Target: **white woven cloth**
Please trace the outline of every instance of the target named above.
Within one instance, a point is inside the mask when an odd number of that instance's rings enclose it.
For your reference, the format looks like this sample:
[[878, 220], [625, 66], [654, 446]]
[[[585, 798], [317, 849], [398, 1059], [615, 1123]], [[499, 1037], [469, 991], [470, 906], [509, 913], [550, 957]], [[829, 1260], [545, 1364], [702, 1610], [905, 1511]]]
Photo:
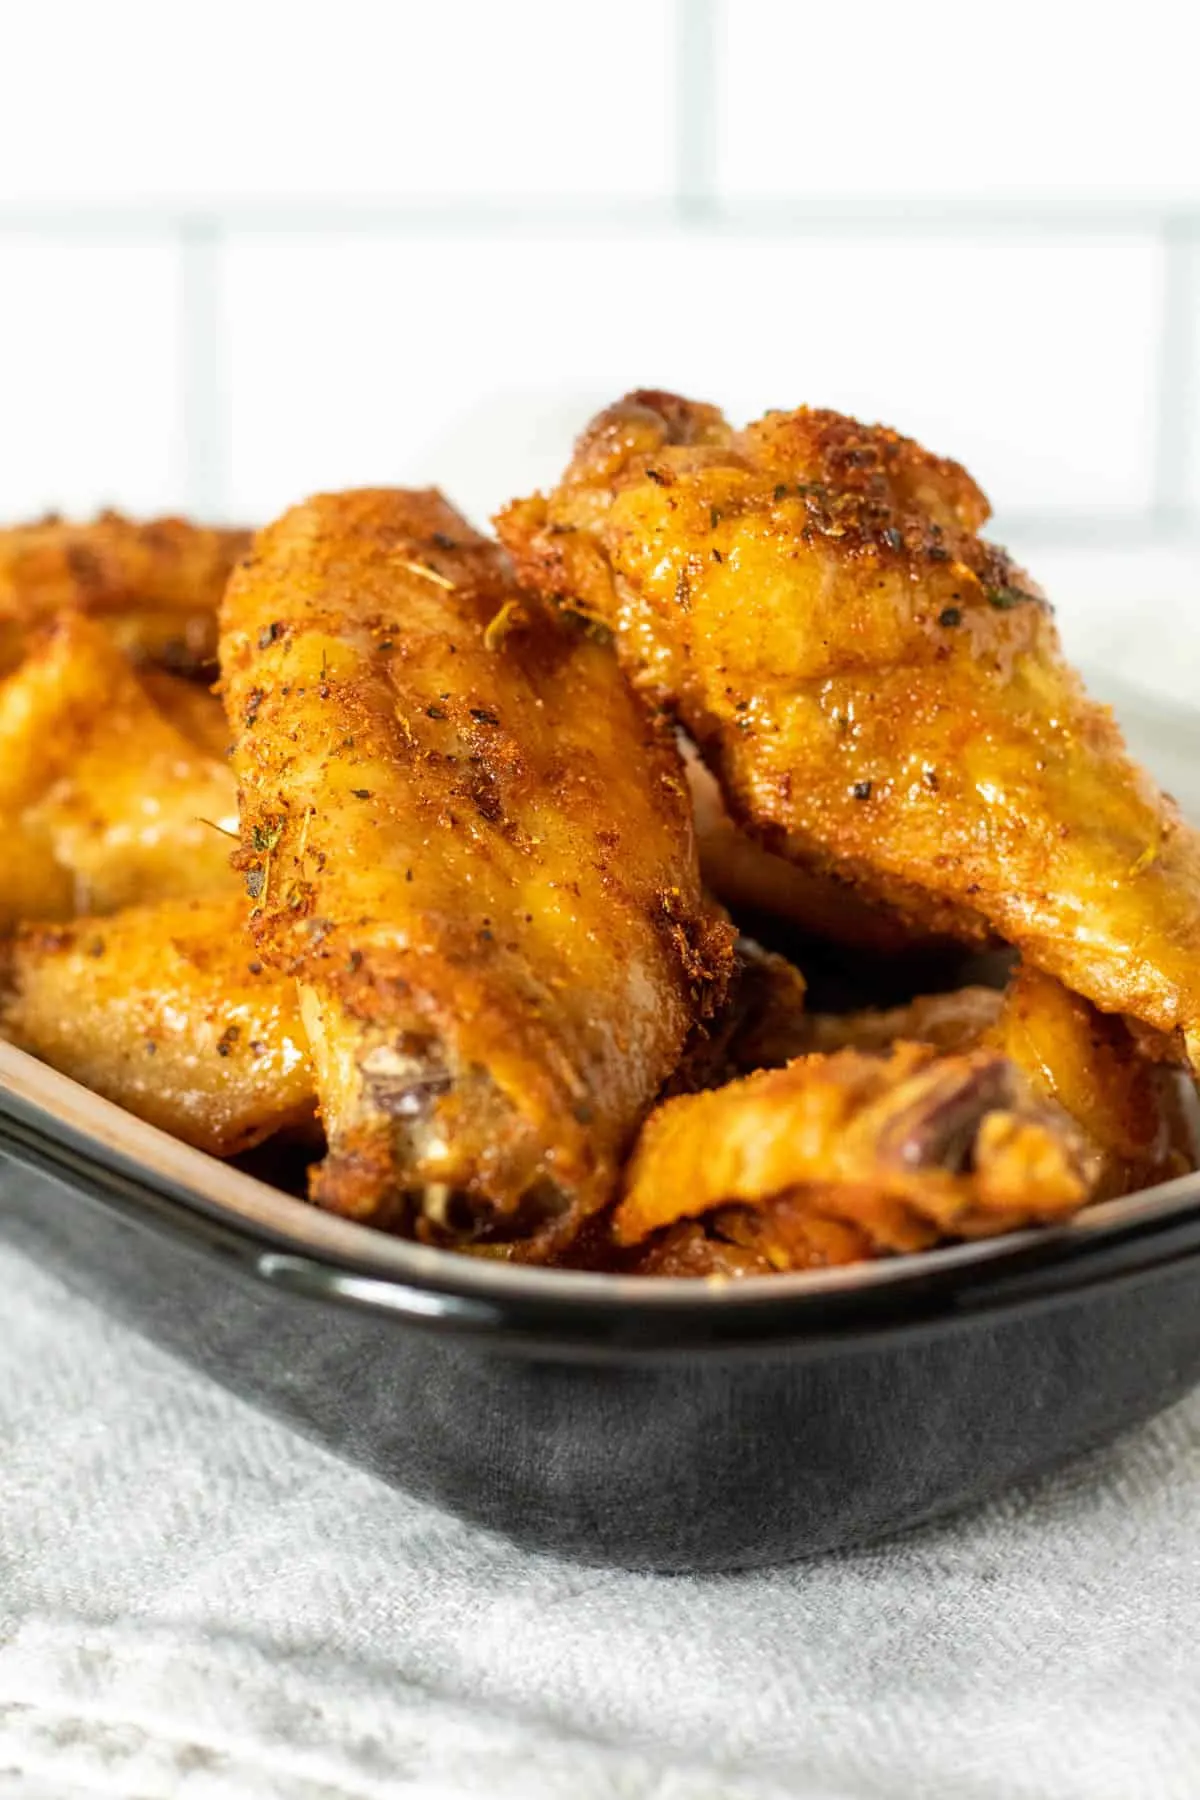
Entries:
[[379, 1800], [383, 1796], [487, 1796], [491, 1800], [774, 1800], [1197, 1800], [1200, 1775], [1200, 1393], [1121, 1444], [980, 1512], [871, 1552], [749, 1576], [665, 1578], [585, 1570], [522, 1553], [409, 1500], [302, 1441], [108, 1321], [12, 1249], [0, 1250], [0, 1796], [39, 1800]]

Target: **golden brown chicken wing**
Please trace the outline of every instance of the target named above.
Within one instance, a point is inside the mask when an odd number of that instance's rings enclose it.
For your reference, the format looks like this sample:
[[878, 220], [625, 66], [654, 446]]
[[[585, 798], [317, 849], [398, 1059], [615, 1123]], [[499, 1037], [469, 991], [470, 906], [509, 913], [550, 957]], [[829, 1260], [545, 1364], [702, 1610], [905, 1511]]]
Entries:
[[987, 1049], [943, 1058], [924, 1046], [900, 1044], [884, 1057], [849, 1050], [797, 1059], [781, 1070], [761, 1071], [717, 1090], [668, 1100], [651, 1114], [636, 1145], [613, 1226], [618, 1245], [636, 1245], [658, 1232], [676, 1231], [642, 1270], [662, 1269], [660, 1257], [685, 1260], [690, 1238], [677, 1235], [681, 1222], [711, 1215], [714, 1233], [781, 1269], [855, 1260], [865, 1255], [923, 1250], [944, 1239], [981, 1237], [1067, 1217], [1088, 1199], [1080, 1142], [1064, 1116], [1054, 1117], [1032, 1097], [1014, 1064]]
[[235, 889], [229, 858], [236, 845], [236, 791], [231, 769], [196, 745], [153, 704], [133, 669], [96, 621], [69, 613], [38, 639], [19, 669], [0, 682], [0, 825], [8, 847], [0, 887], [0, 926], [24, 918], [57, 919], [162, 898]]
[[1133, 1192], [1180, 1175], [1195, 1166], [1194, 1091], [1191, 1082], [1176, 1068], [1150, 1055], [1122, 1017], [1104, 1014], [1050, 976], [1030, 967], [1021, 967], [1011, 981], [995, 1023], [980, 1041], [1010, 1057], [1022, 1070], [1036, 1093], [1060, 1106], [1076, 1123], [1089, 1149], [1088, 1180], [1095, 1199]]
[[629, 396], [590, 425], [560, 486], [548, 497], [513, 504], [498, 524], [526, 582], [614, 630], [625, 665], [646, 692], [673, 707], [719, 778], [732, 815], [769, 849], [823, 875], [838, 875], [918, 929], [979, 941], [994, 932], [1105, 1011], [1125, 1013], [1185, 1040], [1194, 1065], [1200, 1062], [1200, 839], [1128, 756], [1109, 711], [1091, 701], [1062, 657], [1049, 609], [1032, 581], [978, 535], [989, 508], [966, 471], [890, 431], [821, 411], [777, 412], [736, 433], [715, 409], [650, 391]]
[[315, 1177], [314, 1197], [333, 1211], [452, 1243], [480, 1235], [521, 1240], [530, 1255], [546, 1254], [611, 1197], [622, 1153], [695, 1022], [722, 993], [732, 934], [701, 897], [685, 782], [671, 735], [626, 689], [611, 651], [515, 588], [503, 552], [475, 532], [437, 493], [372, 490], [313, 499], [260, 535], [249, 564], [234, 576], [224, 601], [221, 657], [240, 788], [244, 865], [255, 939], [264, 962], [298, 976], [331, 1155]]
[[726, 1001], [712, 1018], [696, 1025], [683, 1056], [663, 1090], [663, 1097], [717, 1087], [737, 1077], [765, 1067], [779, 1067], [812, 1047], [813, 1024], [805, 1010], [806, 981], [798, 968], [785, 958], [762, 948], [749, 939], [738, 940]]
[[293, 982], [265, 970], [247, 937], [242, 896], [236, 892], [216, 898], [166, 902], [60, 926], [23, 926], [0, 952], [0, 1035], [142, 1118], [216, 1156], [234, 1155], [282, 1131], [313, 1126], [315, 1107], [312, 1072]]
[[29, 633], [61, 613], [80, 612], [99, 619], [116, 644], [138, 662], [153, 662], [186, 671], [211, 663], [215, 657], [216, 611], [229, 571], [248, 548], [251, 534], [241, 530], [200, 527], [177, 517], [138, 522], [108, 511], [90, 523], [70, 523], [54, 516], [29, 524], [0, 530], [0, 673], [18, 662]]
[[681, 744], [691, 794], [702, 877], [710, 891], [737, 915], [746, 911], [785, 923], [804, 936], [884, 955], [910, 950], [921, 939], [893, 910], [867, 902], [849, 882], [819, 873], [774, 854], [734, 823], [723, 801], [719, 784], [687, 740]]
[[1036, 1095], [1060, 1107], [1074, 1122], [1087, 1149], [1085, 1167], [1093, 1199], [1139, 1190], [1182, 1173], [1196, 1164], [1190, 1085], [1179, 1070], [1151, 1056], [1119, 1016], [1105, 1015], [1048, 975], [1026, 966], [1017, 969], [1004, 993], [976, 986], [920, 998], [901, 1008], [836, 1015], [805, 1014], [789, 1036], [795, 1048], [827, 1053], [846, 1048], [879, 1053], [902, 1041], [917, 1042], [948, 1054], [986, 1047], [1004, 1054], [1020, 1069]]

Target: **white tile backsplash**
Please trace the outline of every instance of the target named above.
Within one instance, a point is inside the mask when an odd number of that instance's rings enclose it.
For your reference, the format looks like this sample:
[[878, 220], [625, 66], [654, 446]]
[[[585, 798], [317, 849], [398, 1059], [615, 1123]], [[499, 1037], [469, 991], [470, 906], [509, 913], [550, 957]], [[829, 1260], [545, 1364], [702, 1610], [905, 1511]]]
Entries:
[[1146, 0], [1137, 11], [1016, 1], [986, 10], [940, 0], [818, 9], [795, 0], [609, 0], [603, 10], [551, 0], [344, 0], [335, 8], [309, 0], [43, 0], [5, 14], [0, 142], [0, 517], [117, 502], [140, 511], [174, 507], [262, 519], [318, 485], [439, 481], [480, 521], [510, 494], [551, 480], [588, 413], [633, 384], [661, 384], [719, 400], [736, 419], [806, 399], [886, 420], [966, 462], [996, 502], [996, 533], [1024, 557], [1057, 599], [1070, 646], [1191, 699], [1200, 681], [1200, 429], [1200, 134], [1195, 130], [1193, 25], [1176, 0]]
[[1106, 0], [1014, 0], [984, 9], [954, 0], [856, 0], [855, 5], [814, 7], [792, 0], [721, 0], [716, 52], [721, 76], [717, 153], [718, 187], [730, 196], [858, 196], [1083, 199], [1095, 201], [1200, 199], [1200, 141], [1196, 129], [1196, 26], [1194, 9], [1178, 0], [1144, 0], [1133, 10]]
[[557, 0], [459, 0], [452, 5], [402, 0], [206, 0], [204, 5], [156, 0], [40, 0], [4, 13], [4, 100], [0, 112], [0, 204], [184, 202], [209, 206], [279, 200], [436, 200], [448, 197], [659, 196], [670, 190], [674, 126], [671, 78], [673, 0], [608, 0], [581, 36], [581, 10]]
[[232, 409], [231, 504], [257, 516], [320, 484], [437, 480], [479, 514], [552, 477], [589, 412], [634, 385], [664, 386], [720, 402], [739, 421], [775, 405], [826, 404], [893, 424], [969, 464], [1003, 516], [1136, 511], [1148, 504], [1160, 270], [1157, 251], [1137, 244], [1062, 247], [1036, 242], [779, 241], [683, 230], [651, 234], [503, 235], [488, 242], [437, 235], [386, 241], [341, 235], [293, 241], [235, 236], [227, 253], [224, 295]]
[[1167, 699], [1192, 708], [1200, 707], [1200, 631], [1194, 622], [1200, 617], [1200, 546], [1108, 545], [1103, 548], [1061, 547], [1026, 541], [1020, 531], [1009, 536], [1008, 547], [1041, 583], [1054, 605], [1066, 653], [1091, 677], [1093, 671], [1114, 671], [1125, 685], [1162, 694]]
[[52, 241], [0, 235], [0, 519], [11, 520], [51, 509], [87, 511], [107, 502], [148, 513], [177, 506], [184, 500], [185, 458], [180, 380], [178, 254], [171, 243], [115, 245]]

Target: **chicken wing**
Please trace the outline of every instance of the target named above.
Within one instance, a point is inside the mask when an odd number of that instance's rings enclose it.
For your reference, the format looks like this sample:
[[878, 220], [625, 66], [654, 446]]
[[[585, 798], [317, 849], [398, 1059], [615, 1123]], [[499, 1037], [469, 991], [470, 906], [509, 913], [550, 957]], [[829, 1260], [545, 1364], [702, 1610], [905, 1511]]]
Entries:
[[647, 1106], [677, 1060], [690, 1027], [719, 1000], [731, 958], [731, 930], [702, 898], [684, 778], [671, 734], [626, 688], [610, 649], [516, 588], [501, 550], [475, 532], [437, 493], [372, 490], [314, 498], [266, 530], [226, 591], [220, 656], [240, 788], [244, 871], [261, 958], [299, 978], [330, 1155], [313, 1180], [314, 1199], [336, 1212], [438, 1241], [520, 1240], [523, 1255], [547, 1255], [612, 1195], [620, 1160]]
[[902, 1008], [837, 1015], [804, 1014], [789, 1037], [795, 1048], [827, 1053], [846, 1048], [879, 1053], [902, 1041], [917, 1042], [947, 1054], [987, 1047], [1005, 1055], [1021, 1070], [1034, 1092], [1072, 1117], [1088, 1152], [1084, 1163], [1093, 1199], [1133, 1192], [1185, 1172], [1197, 1163], [1191, 1086], [1179, 1070], [1151, 1056], [1120, 1017], [1105, 1014], [1049, 976], [1028, 966], [1019, 968], [1004, 993], [976, 987], [919, 998]]
[[647, 391], [629, 396], [590, 425], [561, 484], [549, 497], [514, 503], [497, 523], [525, 582], [613, 630], [626, 668], [649, 695], [673, 708], [719, 778], [732, 815], [770, 850], [822, 875], [838, 874], [914, 928], [980, 942], [994, 932], [1104, 1011], [1126, 1013], [1184, 1041], [1194, 1066], [1200, 1061], [1200, 840], [1129, 756], [1109, 711], [1091, 701], [1062, 656], [1050, 611], [1035, 584], [979, 534], [988, 503], [964, 470], [888, 430], [820, 411], [775, 412], [737, 433], [714, 408]]
[[18, 670], [0, 682], [0, 822], [9, 848], [0, 890], [0, 927], [21, 918], [59, 919], [159, 898], [235, 889], [229, 862], [236, 830], [236, 790], [231, 768], [196, 746], [154, 706], [136, 674], [96, 621], [69, 613], [39, 638]]
[[[1013, 1063], [989, 1050], [942, 1058], [926, 1047], [900, 1043], [885, 1057], [850, 1051], [799, 1058], [783, 1069], [756, 1073], [714, 1091], [668, 1100], [651, 1114], [636, 1145], [613, 1224], [617, 1245], [631, 1245], [711, 1213], [716, 1234], [784, 1269], [924, 1249], [944, 1239], [986, 1236], [1067, 1217], [1088, 1199], [1079, 1140], [1065, 1117], [1053, 1117], [1031, 1095]], [[687, 1245], [678, 1236], [665, 1248], [676, 1257]]]
[[779, 1067], [810, 1048], [813, 1026], [805, 1010], [806, 981], [798, 968], [782, 956], [764, 950], [750, 939], [739, 939], [726, 1001], [714, 1017], [696, 1027], [681, 1059], [662, 1092], [662, 1098], [718, 1087], [738, 1076], [766, 1067]]
[[110, 511], [88, 524], [70, 523], [53, 516], [35, 523], [0, 530], [0, 672], [18, 662], [29, 633], [64, 612], [81, 612], [99, 619], [116, 644], [137, 662], [156, 662], [175, 669], [193, 669], [212, 662], [215, 655], [216, 611], [229, 571], [249, 547], [249, 532], [201, 527], [175, 517], [137, 523]]
[[893, 911], [865, 900], [849, 883], [816, 872], [768, 851], [731, 819], [722, 799], [720, 786], [687, 740], [681, 745], [691, 794], [702, 877], [710, 891], [736, 914], [747, 911], [785, 923], [804, 936], [882, 955], [909, 950], [916, 940], [914, 932]]
[[282, 1131], [314, 1126], [313, 1077], [293, 982], [264, 970], [247, 937], [242, 896], [236, 891], [215, 899], [192, 899], [136, 908], [63, 926], [29, 925], [0, 949], [0, 1035], [137, 1115], [211, 1154], [224, 1157], [243, 1151]]

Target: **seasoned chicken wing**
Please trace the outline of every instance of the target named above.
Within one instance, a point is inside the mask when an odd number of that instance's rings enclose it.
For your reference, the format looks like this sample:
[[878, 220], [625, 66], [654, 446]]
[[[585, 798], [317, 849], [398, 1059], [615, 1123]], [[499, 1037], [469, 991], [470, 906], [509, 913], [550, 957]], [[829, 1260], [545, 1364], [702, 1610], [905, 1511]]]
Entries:
[[952, 1054], [983, 1047], [1003, 1053], [1021, 1070], [1033, 1091], [1071, 1116], [1087, 1149], [1085, 1167], [1093, 1199], [1139, 1190], [1195, 1167], [1196, 1151], [1190, 1085], [1179, 1070], [1155, 1058], [1119, 1016], [1104, 1014], [1050, 976], [1025, 965], [1017, 970], [1004, 993], [976, 986], [920, 998], [901, 1008], [836, 1015], [805, 1014], [790, 1037], [797, 1048], [829, 1053], [844, 1048], [877, 1052], [909, 1040]]
[[942, 1058], [925, 1046], [900, 1044], [884, 1057], [852, 1051], [798, 1058], [782, 1070], [762, 1071], [715, 1090], [668, 1100], [651, 1114], [635, 1148], [613, 1224], [617, 1244], [636, 1245], [658, 1232], [674, 1231], [643, 1271], [663, 1270], [662, 1256], [685, 1261], [690, 1236], [677, 1233], [681, 1223], [711, 1214], [714, 1234], [783, 1269], [928, 1248], [943, 1239], [980, 1237], [1065, 1218], [1088, 1199], [1080, 1142], [1065, 1116], [1054, 1117], [1031, 1095], [1013, 1063], [989, 1050]]
[[739, 939], [726, 1000], [714, 1017], [696, 1026], [682, 1058], [663, 1090], [663, 1097], [717, 1087], [737, 1077], [765, 1067], [778, 1067], [810, 1049], [814, 1026], [805, 1009], [806, 983], [799, 969], [782, 956], [762, 949], [750, 939]]
[[313, 1126], [315, 1107], [312, 1072], [293, 981], [265, 970], [246, 934], [242, 896], [236, 891], [218, 898], [167, 902], [58, 926], [24, 926], [0, 950], [0, 1035], [140, 1117], [215, 1156], [230, 1156], [282, 1131]]
[[29, 633], [62, 613], [79, 612], [98, 618], [117, 645], [138, 662], [152, 662], [180, 670], [199, 668], [215, 659], [216, 610], [230, 570], [249, 546], [249, 532], [202, 527], [174, 517], [138, 522], [108, 511], [90, 523], [71, 523], [53, 516], [34, 523], [0, 530], [0, 672], [18, 662]]
[[590, 425], [560, 486], [548, 497], [515, 503], [498, 523], [524, 581], [613, 630], [625, 665], [646, 693], [672, 707], [718, 777], [732, 815], [770, 850], [822, 875], [837, 875], [917, 929], [978, 941], [995, 933], [1106, 1012], [1123, 1012], [1185, 1042], [1194, 1066], [1200, 1061], [1200, 838], [1128, 756], [1110, 712], [1090, 700], [1062, 656], [1049, 609], [1033, 582], [979, 535], [988, 503], [964, 470], [890, 431], [821, 411], [774, 412], [738, 433], [713, 408], [648, 391], [629, 396]]
[[0, 682], [0, 823], [8, 849], [0, 886], [0, 926], [22, 918], [59, 919], [154, 899], [235, 889], [229, 860], [236, 838], [236, 789], [231, 769], [197, 745], [153, 704], [132, 667], [95, 620], [68, 614], [39, 638], [18, 670]]
[[1177, 1068], [1151, 1055], [1123, 1018], [1105, 1014], [1049, 976], [1031, 967], [1021, 967], [1011, 981], [995, 1023], [980, 1041], [1010, 1057], [1022, 1070], [1036, 1093], [1060, 1106], [1075, 1121], [1090, 1152], [1088, 1167], [1089, 1183], [1095, 1199], [1133, 1192], [1180, 1175], [1196, 1165], [1194, 1086]]
[[114, 642], [136, 662], [156, 662], [174, 670], [199, 670], [216, 658], [216, 613], [229, 571], [250, 546], [250, 532], [194, 525], [184, 518], [122, 518], [120, 513], [103, 513], [88, 524], [72, 524], [63, 518], [41, 518], [35, 525], [0, 528], [0, 672], [18, 662], [29, 633], [64, 612], [81, 612], [100, 621]]
[[672, 736], [626, 689], [613, 654], [582, 625], [546, 611], [514, 585], [503, 552], [473, 530], [436, 492], [368, 491], [314, 498], [266, 530], [227, 590], [220, 655], [240, 791], [244, 868], [255, 940], [264, 961], [299, 978], [330, 1155], [315, 1177], [314, 1198], [342, 1214], [440, 1241], [519, 1239], [525, 1255], [548, 1255], [613, 1194], [620, 1158], [693, 1025], [722, 994], [733, 934], [701, 897], [686, 787]]
[[911, 948], [919, 936], [890, 909], [867, 902], [850, 883], [820, 874], [771, 852], [735, 824], [723, 802], [719, 785], [689, 742], [681, 745], [692, 798], [702, 877], [710, 891], [734, 912], [748, 911], [783, 922], [805, 936], [879, 954], [895, 953]]

